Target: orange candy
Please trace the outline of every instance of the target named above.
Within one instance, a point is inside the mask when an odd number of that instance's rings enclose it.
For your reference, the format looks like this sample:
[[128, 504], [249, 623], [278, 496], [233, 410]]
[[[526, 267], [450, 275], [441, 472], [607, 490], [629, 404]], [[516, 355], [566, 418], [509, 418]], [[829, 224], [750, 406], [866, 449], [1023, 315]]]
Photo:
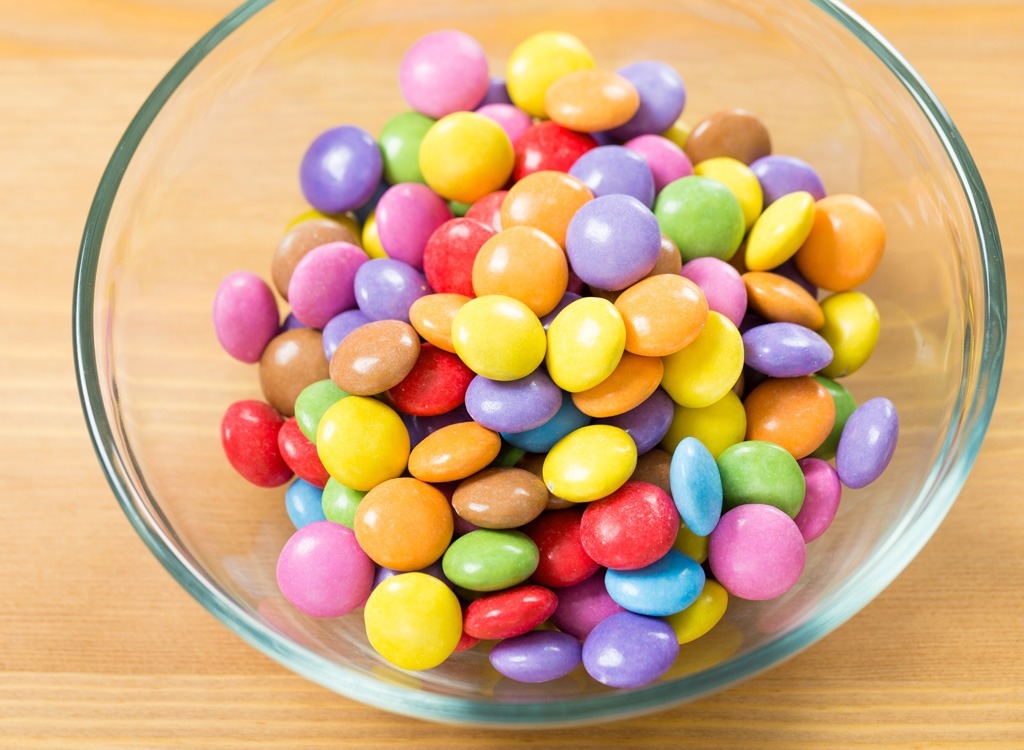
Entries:
[[461, 480], [485, 468], [498, 456], [501, 446], [501, 439], [498, 434], [481, 426], [474, 421], [449, 425], [435, 431], [422, 440], [411, 452], [408, 465], [409, 473], [423, 482], [447, 482]]
[[796, 267], [813, 284], [831, 291], [847, 291], [865, 282], [873, 273], [881, 261], [886, 242], [886, 232], [882, 218], [872, 206], [860, 197], [847, 194], [835, 194], [819, 200], [816, 205], [814, 221], [810, 234], [795, 256]]
[[671, 274], [680, 275], [682, 267], [682, 259], [678, 248], [675, 244], [668, 236], [663, 233], [661, 237], [661, 244], [658, 259], [647, 277], [665, 274]]
[[453, 532], [453, 516], [450, 503], [440, 491], [428, 484], [415, 478], [402, 477], [384, 481], [368, 492], [360, 503], [354, 521], [354, 529], [359, 545], [373, 561], [380, 565], [402, 571], [414, 571], [429, 566], [443, 555], [451, 540]]
[[825, 321], [824, 314], [816, 299], [805, 289], [794, 281], [776, 273], [751, 271], [741, 275], [747, 290], [748, 303], [752, 309], [770, 322], [792, 322], [814, 330], [822, 329]]
[[643, 279], [624, 291], [614, 303], [624, 321], [626, 328], [626, 351], [645, 356], [654, 357], [668, 356], [684, 348], [699, 335], [708, 317], [708, 304], [702, 291], [695, 283], [684, 277], [668, 273]]
[[501, 226], [506, 229], [517, 226], [530, 226], [542, 231], [564, 248], [568, 225], [578, 209], [593, 198], [592, 192], [582, 182], [567, 174], [555, 171], [540, 171], [526, 176], [513, 185], [506, 196], [501, 209]]
[[547, 90], [545, 96], [545, 108], [549, 118], [563, 127], [580, 132], [599, 132], [624, 125], [635, 115], [640, 105], [639, 93], [629, 80], [611, 71], [594, 69], [576, 71], [557, 79]]
[[539, 317], [552, 311], [564, 295], [568, 281], [568, 264], [565, 254], [556, 242], [540, 230], [526, 226], [516, 226], [499, 232], [485, 242], [473, 262], [472, 279], [474, 291], [478, 297], [489, 295], [501, 295], [521, 301]]
[[835, 419], [835, 404], [827, 390], [810, 377], [768, 379], [751, 391], [744, 403], [747, 420], [746, 440], [771, 441], [783, 447], [797, 459], [804, 458], [814, 451], [825, 441], [832, 429]]
[[572, 394], [572, 398], [576, 407], [585, 414], [597, 418], [610, 417], [625, 413], [643, 402], [659, 387], [665, 367], [658, 357], [647, 357], [625, 352], [610, 376], [593, 388]]
[[452, 326], [456, 312], [471, 298], [455, 293], [435, 293], [417, 299], [409, 309], [410, 322], [418, 334], [431, 344], [450, 353], [455, 352], [452, 336]]

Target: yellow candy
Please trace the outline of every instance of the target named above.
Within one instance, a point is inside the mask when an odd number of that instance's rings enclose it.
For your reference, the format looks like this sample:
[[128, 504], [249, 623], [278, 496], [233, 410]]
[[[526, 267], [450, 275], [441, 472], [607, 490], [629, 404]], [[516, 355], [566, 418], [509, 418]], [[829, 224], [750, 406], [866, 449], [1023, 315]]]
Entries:
[[377, 229], [374, 210], [370, 212], [362, 229], [362, 246], [365, 252], [372, 258], [386, 258], [387, 255], [381, 243]]
[[722, 398], [706, 407], [690, 408], [676, 404], [671, 425], [661, 443], [662, 448], [671, 453], [685, 437], [695, 437], [705, 446], [715, 459], [728, 447], [744, 440], [746, 432], [746, 412], [740, 399], [734, 391], [730, 390]]
[[758, 178], [748, 166], [739, 160], [728, 157], [715, 157], [701, 162], [694, 166], [694, 173], [717, 181], [728, 187], [740, 204], [747, 229], [751, 227], [761, 214], [763, 206], [763, 192]]
[[348, 212], [336, 214], [327, 214], [314, 209], [309, 209], [296, 217], [286, 225], [285, 230], [286, 232], [298, 224], [304, 221], [315, 218], [322, 219], [329, 219], [340, 223], [348, 228], [355, 237], [359, 237], [361, 233], [360, 225], [358, 220], [352, 213]]
[[707, 580], [698, 599], [682, 611], [664, 618], [676, 633], [679, 644], [683, 644], [696, 640], [710, 631], [724, 616], [728, 603], [728, 594], [725, 588], [715, 581]]
[[544, 461], [542, 471], [543, 479], [551, 494], [571, 502], [588, 502], [605, 497], [621, 487], [631, 476], [636, 466], [637, 456], [636, 446], [632, 438], [622, 429], [608, 425], [590, 425], [575, 430], [554, 445]]
[[576, 393], [595, 387], [611, 375], [619, 363], [625, 348], [626, 328], [620, 313], [612, 303], [602, 298], [592, 297], [574, 301], [560, 312], [549, 326], [546, 363], [549, 375], [559, 387], [571, 393]]
[[319, 422], [316, 445], [319, 458], [331, 476], [346, 487], [361, 491], [368, 491], [382, 482], [400, 476], [405, 469], [410, 451], [410, 440], [406, 427], [396, 412], [378, 400], [369, 397], [351, 396], [337, 402], [326, 411]]
[[747, 240], [745, 259], [747, 270], [752, 271], [766, 271], [777, 267], [793, 256], [809, 236], [815, 217], [815, 200], [810, 193], [799, 191], [783, 196], [767, 207], [751, 228]]
[[689, 136], [692, 130], [690, 126], [680, 118], [663, 133], [662, 136], [673, 142], [681, 148], [685, 148]]
[[373, 648], [385, 659], [400, 668], [410, 670], [425, 670], [441, 664], [454, 652], [462, 633], [462, 612], [458, 599], [448, 586], [435, 577], [420, 572], [411, 572], [394, 576], [384, 581], [373, 590], [365, 605], [364, 622], [368, 639]]
[[744, 353], [742, 339], [736, 327], [724, 316], [712, 310], [699, 336], [682, 350], [664, 358], [665, 368], [662, 386], [677, 404], [691, 408], [708, 407], [726, 396], [742, 372]]
[[420, 169], [429, 187], [446, 199], [470, 204], [485, 195], [502, 188], [512, 173], [515, 158], [512, 144], [504, 129], [493, 120], [472, 112], [458, 112], [448, 115], [435, 122], [426, 133], [420, 145], [419, 158]]
[[833, 349], [833, 361], [819, 372], [823, 375], [832, 378], [844, 377], [858, 370], [870, 357], [878, 341], [880, 323], [879, 312], [873, 301], [865, 294], [855, 291], [834, 294], [822, 301], [821, 306], [826, 322], [819, 333]]
[[591, 53], [577, 37], [567, 33], [548, 31], [533, 35], [518, 45], [509, 57], [506, 74], [506, 83], [509, 95], [513, 103], [534, 117], [546, 117], [545, 98], [547, 90], [553, 82], [570, 73], [595, 68], [595, 62]]
[[695, 534], [681, 522], [675, 542], [673, 544], [674, 549], [686, 555], [697, 562], [702, 563], [707, 560], [709, 552], [709, 536], [699, 536]]
[[455, 313], [452, 326], [452, 339], [455, 351], [467, 366], [476, 373], [492, 380], [509, 381], [524, 377], [534, 371], [545, 359], [546, 341], [543, 327], [537, 316], [522, 302], [502, 295], [486, 295], [469, 301]]

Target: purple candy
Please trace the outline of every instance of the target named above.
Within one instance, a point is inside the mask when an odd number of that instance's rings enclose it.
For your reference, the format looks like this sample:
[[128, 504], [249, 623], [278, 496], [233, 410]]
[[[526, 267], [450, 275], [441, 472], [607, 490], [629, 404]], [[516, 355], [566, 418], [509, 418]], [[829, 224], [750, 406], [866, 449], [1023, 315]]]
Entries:
[[410, 439], [411, 447], [414, 447], [429, 435], [443, 427], [458, 423], [468, 422], [472, 420], [464, 405], [460, 405], [454, 409], [439, 415], [429, 416], [415, 416], [399, 411], [399, 415], [406, 426]]
[[365, 252], [357, 246], [346, 242], [332, 242], [315, 248], [306, 254], [296, 266], [288, 286], [288, 299], [294, 314], [304, 325], [321, 330], [330, 320], [341, 312], [354, 307], [356, 302], [353, 284], [358, 271], [369, 259]]
[[555, 631], [532, 631], [520, 636], [503, 640], [492, 649], [489, 655], [490, 663], [500, 674], [520, 682], [533, 683], [547, 682], [567, 675], [581, 663], [582, 648], [579, 640], [569, 634]]
[[[378, 565], [371, 588], [375, 588], [380, 584], [392, 577], [408, 571], [401, 571]], [[418, 571], [434, 577], [440, 580], [451, 588], [452, 584], [443, 571], [441, 561], [438, 561]]]
[[557, 609], [550, 619], [559, 629], [583, 640], [598, 624], [608, 617], [617, 613], [625, 612], [624, 608], [617, 604], [608, 593], [604, 583], [605, 573], [602, 568], [579, 584], [557, 589], [558, 600]]
[[805, 458], [798, 461], [805, 480], [805, 496], [799, 512], [794, 519], [806, 543], [820, 536], [831, 524], [837, 512], [841, 497], [841, 484], [837, 474], [830, 464], [823, 460], [815, 458]]
[[661, 252], [661, 233], [658, 221], [649, 208], [632, 196], [616, 194], [602, 196], [586, 203], [574, 214], [567, 231], [566, 251], [573, 270], [588, 285], [606, 290], [621, 290], [637, 282], [652, 270]]
[[651, 170], [643, 156], [633, 150], [617, 145], [608, 145], [592, 149], [580, 156], [570, 169], [569, 174], [582, 182], [591, 190], [595, 197], [617, 194], [631, 195], [649, 208], [653, 206], [655, 194], [655, 181]]
[[324, 327], [322, 333], [322, 341], [325, 354], [328, 360], [332, 359], [334, 352], [342, 340], [350, 333], [356, 329], [372, 321], [360, 309], [351, 309], [343, 312], [332, 318]]
[[506, 133], [514, 146], [522, 135], [533, 125], [533, 121], [529, 114], [511, 104], [496, 103], [482, 106], [476, 110], [477, 113], [498, 123]]
[[826, 194], [822, 181], [814, 169], [806, 162], [795, 157], [780, 155], [769, 155], [756, 160], [749, 165], [761, 184], [765, 208], [781, 197], [792, 192], [805, 191], [809, 193], [817, 200], [824, 198]]
[[612, 687], [635, 688], [649, 684], [665, 673], [678, 655], [679, 645], [675, 632], [664, 620], [622, 611], [605, 619], [593, 629], [584, 642], [582, 652], [583, 665], [589, 675], [599, 682]]
[[371, 321], [384, 320], [399, 320], [409, 323], [409, 308], [417, 299], [432, 293], [424, 275], [406, 263], [388, 258], [376, 258], [368, 261], [359, 268], [355, 276], [354, 288], [357, 306]]
[[490, 83], [487, 60], [483, 48], [473, 37], [457, 30], [441, 30], [426, 35], [415, 42], [406, 53], [399, 68], [399, 83], [403, 96], [414, 109], [432, 118], [439, 118], [454, 112], [474, 109], [487, 93]]
[[246, 271], [240, 271], [228, 275], [219, 286], [214, 299], [212, 314], [214, 330], [218, 340], [226, 352], [234, 358], [247, 363], [258, 362], [265, 347], [278, 332], [279, 324], [279, 313], [273, 293], [267, 284], [256, 274]]
[[653, 175], [656, 192], [660, 192], [666, 185], [676, 180], [693, 175], [693, 166], [688, 156], [677, 144], [660, 135], [646, 134], [632, 139], [623, 144], [625, 148], [635, 151], [646, 161]]
[[552, 322], [559, 312], [573, 302], [581, 298], [580, 294], [567, 291], [551, 312], [540, 318], [544, 330], [547, 330]]
[[505, 79], [499, 76], [490, 76], [487, 92], [477, 106], [477, 108], [492, 104], [512, 104], [511, 100], [507, 90]]
[[368, 201], [359, 208], [354, 211], [355, 215], [361, 224], [365, 224], [371, 212], [375, 210], [377, 204], [382, 196], [391, 186], [389, 183], [382, 179], [378, 184], [371, 197]]
[[876, 480], [888, 465], [895, 451], [899, 432], [899, 419], [894, 405], [889, 399], [880, 397], [868, 400], [853, 411], [846, 423], [841, 434], [836, 455], [836, 469], [843, 484], [852, 489], [861, 488]]
[[585, 284], [570, 267], [569, 270], [567, 287], [566, 292], [581, 296], [584, 290]]
[[471, 381], [466, 393], [465, 404], [470, 416], [483, 427], [498, 432], [516, 433], [534, 429], [548, 422], [560, 409], [563, 397], [561, 390], [550, 378], [542, 366], [526, 377], [511, 381], [495, 381], [478, 375]]
[[281, 333], [300, 328], [306, 327], [297, 319], [293, 313], [289, 313], [281, 325], [279, 333]]
[[826, 366], [832, 361], [833, 353], [829, 344], [817, 333], [803, 326], [786, 322], [776, 322], [752, 328], [742, 335], [745, 359], [745, 364], [771, 377], [797, 377], [811, 375]]
[[680, 116], [684, 108], [686, 100], [686, 91], [680, 76], [671, 66], [655, 61], [641, 61], [617, 70], [618, 74], [624, 77], [634, 85], [640, 95], [640, 106], [635, 115], [624, 125], [609, 131], [612, 136], [624, 141], [646, 134], [660, 134], [669, 128]]
[[375, 220], [380, 242], [388, 257], [408, 264], [418, 270], [422, 270], [424, 250], [428, 240], [437, 228], [453, 217], [450, 209], [443, 199], [425, 185], [413, 183], [403, 183], [392, 186], [381, 197], [376, 208]]
[[742, 319], [738, 327], [739, 332], [743, 334], [750, 330], [759, 326], [766, 325], [769, 321], [757, 313], [751, 310], [748, 310]]
[[625, 413], [611, 417], [597, 419], [594, 423], [614, 426], [624, 430], [632, 437], [636, 445], [638, 455], [642, 455], [657, 446], [667, 433], [671, 425], [674, 411], [673, 401], [664, 390], [658, 388], [643, 402]]
[[303, 157], [300, 168], [300, 185], [306, 200], [316, 209], [324, 213], [340, 213], [358, 208], [370, 200], [381, 179], [383, 165], [381, 153], [374, 139], [362, 129], [352, 126], [342, 126], [324, 132], [314, 140]]
[[710, 310], [718, 312], [726, 317], [736, 326], [740, 326], [747, 308], [747, 291], [741, 276], [735, 268], [721, 259], [712, 257], [702, 257], [691, 260], [682, 266], [681, 275], [696, 283], [704, 292]]

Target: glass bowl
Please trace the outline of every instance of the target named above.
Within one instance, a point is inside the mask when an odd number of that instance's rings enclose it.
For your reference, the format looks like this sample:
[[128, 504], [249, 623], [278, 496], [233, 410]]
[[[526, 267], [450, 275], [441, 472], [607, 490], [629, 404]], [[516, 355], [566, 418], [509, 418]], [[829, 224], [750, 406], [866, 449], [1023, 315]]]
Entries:
[[[223, 20], [177, 63], [132, 120], [99, 185], [83, 238], [74, 298], [75, 353], [82, 403], [100, 461], [129, 520], [163, 565], [196, 599], [242, 638], [289, 668], [344, 695], [390, 711], [444, 722], [542, 726], [621, 718], [691, 700], [758, 673], [817, 641], [864, 607], [911, 561], [947, 514], [979, 449], [995, 400], [1005, 341], [1005, 281], [995, 221], [980, 177], [959, 133], [929, 89], [900, 55], [846, 7], [826, 0], [540, 1], [493, 2], [378, 0], [251, 0]], [[304, 210], [296, 169], [308, 141], [327, 127], [352, 122], [376, 134], [389, 116], [406, 108], [397, 85], [398, 62], [411, 42], [430, 30], [458, 27], [482, 41], [497, 74], [516, 42], [544, 28], [571, 31], [586, 41], [602, 67], [614, 69], [637, 59], [661, 59], [677, 67], [689, 87], [688, 121], [734, 105], [759, 113], [772, 131], [775, 152], [796, 155], [816, 166], [830, 192], [856, 192], [877, 207], [888, 225], [888, 250], [878, 273], [862, 288], [878, 303], [883, 322], [880, 344], [869, 365], [845, 381], [858, 400], [887, 394], [898, 406], [903, 430], [894, 460], [882, 479], [863, 491], [846, 491], [835, 525], [808, 547], [806, 572], [789, 594], [767, 603], [732, 602], [725, 620], [701, 640], [684, 646], [671, 672], [647, 688], [617, 691], [600, 686], [580, 671], [550, 684], [524, 685], [497, 678], [482, 648], [462, 654], [433, 671], [409, 673], [390, 667], [367, 646], [359, 611], [338, 620], [313, 620], [287, 606], [275, 584], [275, 557], [293, 529], [284, 511], [283, 491], [250, 487], [234, 473], [220, 451], [219, 421], [229, 402], [260, 396], [256, 371], [221, 352], [210, 324], [211, 299], [222, 276], [244, 267], [268, 277], [270, 255], [287, 222]]]

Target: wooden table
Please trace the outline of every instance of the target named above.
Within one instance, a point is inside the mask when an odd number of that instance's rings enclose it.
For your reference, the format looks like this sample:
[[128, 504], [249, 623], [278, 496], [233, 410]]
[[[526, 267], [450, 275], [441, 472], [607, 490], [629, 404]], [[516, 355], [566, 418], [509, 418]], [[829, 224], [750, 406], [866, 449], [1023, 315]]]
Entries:
[[[755, 680], [698, 703], [644, 718], [594, 728], [535, 733], [456, 729], [390, 715], [338, 697], [294, 675], [245, 645], [180, 589], [139, 541], [110, 494], [86, 435], [74, 385], [69, 316], [73, 270], [81, 228], [99, 175], [130, 116], [171, 62], [235, 3], [231, 0], [0, 0], [0, 231], [3, 271], [0, 295], [0, 488], [0, 746], [7, 748], [234, 748], [250, 744], [268, 748], [387, 747], [553, 747], [557, 746], [822, 748], [863, 746], [1024, 748], [1024, 511], [1017, 471], [1024, 465], [1024, 334], [1011, 327], [1001, 396], [982, 452], [958, 503], [931, 542], [904, 574], [861, 614], [805, 653]], [[886, 3], [863, 0], [854, 4], [921, 70], [957, 121], [986, 179], [1001, 227], [1009, 277], [1011, 311], [1024, 305], [1024, 94], [1024, 4], [1013, 0], [904, 0]]]

